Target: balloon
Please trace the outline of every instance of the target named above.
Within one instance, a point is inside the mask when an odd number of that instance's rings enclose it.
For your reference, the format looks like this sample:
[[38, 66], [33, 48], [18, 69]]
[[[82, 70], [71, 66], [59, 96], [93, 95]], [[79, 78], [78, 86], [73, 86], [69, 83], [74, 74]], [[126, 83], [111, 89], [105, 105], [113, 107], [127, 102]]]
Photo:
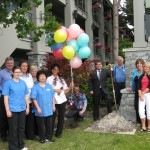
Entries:
[[69, 33], [69, 29], [67, 29], [67, 39], [66, 40], [67, 42], [73, 39], [70, 35]]
[[78, 36], [77, 41], [77, 42], [80, 47], [87, 46], [89, 41], [89, 36], [87, 34], [83, 33], [82, 33]]
[[63, 26], [61, 26], [57, 29], [61, 29], [65, 31], [66, 32], [67, 32], [67, 28]]
[[79, 35], [80, 31], [80, 26], [76, 24], [73, 24], [69, 26], [69, 35], [73, 38], [75, 38]]
[[74, 68], [79, 68], [81, 66], [82, 62], [82, 60], [77, 56], [76, 56], [72, 58], [70, 62], [71, 67]]
[[70, 40], [67, 44], [68, 46], [72, 46], [74, 48], [75, 52], [78, 52], [79, 47], [76, 40]]
[[62, 51], [62, 47], [58, 50], [53, 51], [53, 54], [55, 58], [63, 58]]
[[85, 33], [83, 29], [80, 28], [79, 34], [84, 33]]
[[90, 56], [91, 52], [90, 48], [87, 46], [83, 46], [85, 47], [82, 47], [79, 49], [78, 56], [82, 59], [88, 58]]
[[52, 50], [56, 50], [61, 49], [59, 48], [63, 45], [60, 43], [56, 43], [51, 46]]
[[74, 49], [70, 46], [65, 46], [62, 51], [63, 56], [67, 59], [72, 59], [74, 57], [75, 53]]
[[60, 43], [64, 42], [66, 40], [67, 36], [67, 35], [66, 31], [65, 31], [61, 29], [57, 30], [54, 34], [54, 38], [55, 42]]

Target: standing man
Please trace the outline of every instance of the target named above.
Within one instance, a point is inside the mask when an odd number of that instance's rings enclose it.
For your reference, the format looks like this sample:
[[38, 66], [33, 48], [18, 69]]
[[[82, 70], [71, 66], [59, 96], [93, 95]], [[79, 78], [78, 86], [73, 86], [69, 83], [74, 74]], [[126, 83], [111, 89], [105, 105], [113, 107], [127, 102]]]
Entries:
[[117, 65], [113, 67], [113, 71], [114, 83], [115, 87], [114, 87], [115, 89], [116, 103], [119, 108], [120, 105], [122, 94], [120, 91], [125, 88], [126, 75], [125, 72], [125, 66], [123, 65], [123, 61], [124, 61], [123, 57], [119, 56], [117, 58], [117, 62], [118, 64]]
[[6, 112], [4, 104], [4, 98], [2, 94], [2, 91], [4, 83], [12, 78], [12, 69], [14, 66], [14, 59], [11, 57], [7, 57], [5, 60], [5, 64], [6, 68], [0, 71], [0, 130], [1, 138], [4, 142], [5, 141], [7, 140], [8, 128], [8, 123], [7, 119]]
[[101, 96], [105, 101], [107, 106], [107, 108], [108, 113], [110, 113], [112, 112], [111, 103], [111, 98], [109, 92], [109, 90], [106, 83], [107, 78], [110, 78], [111, 76], [111, 74], [109, 70], [106, 70], [102, 69], [102, 63], [99, 59], [96, 63], [95, 61], [95, 67], [96, 69], [92, 72], [90, 77], [89, 84], [90, 93], [92, 94], [93, 102], [93, 120], [95, 121], [99, 119], [99, 104]]

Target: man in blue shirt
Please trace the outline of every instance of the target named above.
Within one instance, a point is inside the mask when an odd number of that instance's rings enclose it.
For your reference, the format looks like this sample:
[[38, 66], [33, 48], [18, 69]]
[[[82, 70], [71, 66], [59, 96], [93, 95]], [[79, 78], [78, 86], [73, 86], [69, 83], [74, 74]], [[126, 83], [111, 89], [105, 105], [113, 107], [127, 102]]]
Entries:
[[126, 76], [125, 70], [125, 66], [123, 64], [123, 57], [119, 56], [118, 56], [117, 60], [118, 64], [113, 67], [113, 74], [115, 86], [114, 88], [115, 88], [116, 103], [118, 106], [119, 108], [121, 100], [122, 96], [122, 93], [120, 91], [125, 88]]
[[1, 138], [4, 142], [5, 141], [7, 140], [8, 124], [6, 113], [4, 105], [4, 98], [2, 94], [2, 91], [4, 83], [12, 78], [12, 69], [14, 65], [14, 59], [11, 57], [7, 57], [5, 60], [5, 64], [6, 68], [1, 70], [0, 73], [0, 130]]

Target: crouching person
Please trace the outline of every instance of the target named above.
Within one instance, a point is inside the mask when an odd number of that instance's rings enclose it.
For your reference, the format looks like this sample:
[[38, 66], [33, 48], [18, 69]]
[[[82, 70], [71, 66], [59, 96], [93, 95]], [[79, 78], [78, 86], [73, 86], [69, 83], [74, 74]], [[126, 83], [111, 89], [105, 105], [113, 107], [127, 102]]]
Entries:
[[79, 87], [75, 87], [74, 90], [74, 96], [73, 94], [70, 98], [69, 96], [69, 102], [70, 108], [69, 112], [65, 115], [67, 118], [72, 118], [73, 116], [75, 120], [83, 120], [84, 116], [85, 118], [85, 113], [87, 106], [87, 100], [85, 95], [81, 93], [80, 94], [80, 90]]
[[53, 111], [55, 111], [55, 101], [53, 95], [54, 97], [54, 91], [51, 85], [47, 83], [46, 84], [46, 80], [47, 76], [45, 71], [38, 71], [37, 73], [37, 77], [38, 83], [34, 85], [31, 94], [31, 99], [32, 99], [35, 106], [36, 107], [35, 112], [36, 119], [39, 133], [40, 143], [45, 143], [45, 141], [54, 142], [54, 140], [52, 137], [52, 121]]

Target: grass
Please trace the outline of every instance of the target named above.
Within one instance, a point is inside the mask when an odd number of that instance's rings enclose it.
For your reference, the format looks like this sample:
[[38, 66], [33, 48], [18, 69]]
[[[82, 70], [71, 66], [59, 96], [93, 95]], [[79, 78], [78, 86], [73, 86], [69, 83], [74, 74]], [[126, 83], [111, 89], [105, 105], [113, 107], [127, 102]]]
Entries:
[[[107, 149], [114, 150], [149, 150], [150, 148], [150, 134], [148, 133], [142, 133], [138, 132], [134, 135], [124, 135], [108, 133], [99, 133], [87, 132], [83, 130], [85, 129], [93, 123], [91, 118], [86, 118], [83, 122], [79, 122], [79, 126], [77, 128], [71, 129], [64, 129], [63, 132], [63, 136], [60, 140], [55, 138], [55, 142], [53, 143], [49, 143], [41, 144], [37, 141], [33, 141], [27, 140], [25, 142], [25, 146], [29, 148], [29, 150], [109, 150]], [[0, 141], [0, 150], [5, 150], [9, 149], [7, 143], [2, 143], [4, 142]]]

